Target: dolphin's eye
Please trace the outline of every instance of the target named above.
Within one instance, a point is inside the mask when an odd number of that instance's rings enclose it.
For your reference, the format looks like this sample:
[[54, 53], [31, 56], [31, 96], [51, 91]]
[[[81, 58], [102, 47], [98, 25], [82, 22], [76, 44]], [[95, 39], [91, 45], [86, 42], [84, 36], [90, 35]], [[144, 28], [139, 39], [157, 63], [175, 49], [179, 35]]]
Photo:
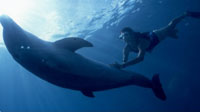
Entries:
[[27, 46], [27, 49], [30, 49], [30, 46]]
[[20, 46], [21, 49], [24, 49], [24, 46]]

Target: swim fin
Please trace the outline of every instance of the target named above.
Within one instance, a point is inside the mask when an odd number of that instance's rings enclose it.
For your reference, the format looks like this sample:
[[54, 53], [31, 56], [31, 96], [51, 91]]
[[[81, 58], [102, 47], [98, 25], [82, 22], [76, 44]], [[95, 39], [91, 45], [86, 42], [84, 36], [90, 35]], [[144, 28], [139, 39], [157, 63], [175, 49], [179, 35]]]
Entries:
[[190, 16], [191, 17], [200, 19], [200, 12], [193, 12], [189, 11], [187, 12], [188, 16]]
[[152, 89], [155, 95], [155, 96], [164, 101], [166, 100], [166, 96], [162, 87], [161, 82], [160, 84], [159, 74], [155, 74], [152, 79], [152, 87], [153, 85]]

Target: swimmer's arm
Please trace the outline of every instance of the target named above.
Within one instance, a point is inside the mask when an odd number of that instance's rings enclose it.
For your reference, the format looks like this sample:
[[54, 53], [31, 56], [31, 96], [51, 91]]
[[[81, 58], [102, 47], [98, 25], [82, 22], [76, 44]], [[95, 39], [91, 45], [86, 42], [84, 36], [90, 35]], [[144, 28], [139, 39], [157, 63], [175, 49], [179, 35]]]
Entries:
[[122, 59], [123, 63], [126, 63], [128, 61], [128, 57], [130, 52], [130, 49], [128, 45], [126, 45], [123, 50], [123, 61]]
[[144, 60], [144, 58], [146, 50], [141, 48], [138, 48], [139, 50], [138, 56], [134, 59], [123, 64], [122, 65], [123, 68], [128, 67], [126, 66], [134, 65]]

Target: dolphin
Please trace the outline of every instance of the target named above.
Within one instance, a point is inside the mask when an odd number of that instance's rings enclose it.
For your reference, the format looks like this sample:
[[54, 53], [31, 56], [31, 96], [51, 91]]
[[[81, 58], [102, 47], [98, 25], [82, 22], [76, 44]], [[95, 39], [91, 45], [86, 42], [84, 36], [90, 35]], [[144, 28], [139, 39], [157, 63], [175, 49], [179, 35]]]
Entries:
[[3, 28], [3, 39], [6, 47], [8, 51], [16, 62], [17, 62], [26, 69], [45, 81], [63, 88], [81, 91], [83, 95], [90, 97], [95, 97], [93, 92], [117, 88], [130, 85], [134, 85], [146, 88], [152, 89], [156, 97], [162, 100], [166, 100], [166, 96], [163, 90], [158, 74], [155, 74], [152, 79], [149, 79], [143, 75], [134, 72], [123, 70], [118, 69], [110, 65], [95, 61], [82, 56], [75, 52], [79, 49], [85, 47], [92, 47], [93, 45], [89, 41], [76, 37], [66, 38], [53, 42], [45, 41], [39, 38], [33, 34], [21, 28], [13, 19], [6, 15], [0, 15], [0, 22]]

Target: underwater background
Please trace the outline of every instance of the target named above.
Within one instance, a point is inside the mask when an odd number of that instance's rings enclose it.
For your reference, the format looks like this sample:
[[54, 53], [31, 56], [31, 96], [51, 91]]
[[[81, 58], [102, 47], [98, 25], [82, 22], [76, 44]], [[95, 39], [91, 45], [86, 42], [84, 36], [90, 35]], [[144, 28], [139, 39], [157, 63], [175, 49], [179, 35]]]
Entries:
[[[148, 53], [142, 63], [126, 68], [128, 70], [140, 73], [150, 78], [156, 73], [160, 74], [161, 81], [167, 96], [167, 100], [163, 102], [156, 98], [151, 90], [135, 86], [130, 86], [104, 91], [94, 93], [96, 97], [92, 98], [85, 97], [81, 92], [68, 89], [61, 88], [51, 84], [35, 76], [26, 70], [12, 59], [11, 55], [8, 52], [3, 43], [2, 34], [2, 28], [0, 25], [0, 40], [1, 44], [0, 51], [0, 112], [88, 112], [167, 112], [171, 111], [182, 112], [200, 112], [200, 43], [200, 19], [186, 18], [177, 26], [179, 39], [167, 39], [157, 46], [152, 53]], [[108, 64], [116, 62], [121, 62], [122, 58], [122, 50], [125, 44], [124, 42], [118, 39], [121, 28], [128, 26], [132, 28], [136, 31], [145, 32], [160, 28], [166, 25], [175, 17], [179, 16], [185, 11], [200, 11], [200, 0], [12, 0], [8, 0], [7, 4], [0, 3], [0, 13], [2, 9], [17, 22], [21, 27], [30, 32], [45, 40], [54, 41], [67, 37], [81, 37], [93, 43], [94, 47], [80, 49], [78, 53], [88, 58]], [[132, 53], [129, 59], [135, 58], [136, 54]], [[19, 10], [12, 9], [14, 7], [12, 1], [16, 5]], [[4, 10], [9, 7], [11, 10]]]

